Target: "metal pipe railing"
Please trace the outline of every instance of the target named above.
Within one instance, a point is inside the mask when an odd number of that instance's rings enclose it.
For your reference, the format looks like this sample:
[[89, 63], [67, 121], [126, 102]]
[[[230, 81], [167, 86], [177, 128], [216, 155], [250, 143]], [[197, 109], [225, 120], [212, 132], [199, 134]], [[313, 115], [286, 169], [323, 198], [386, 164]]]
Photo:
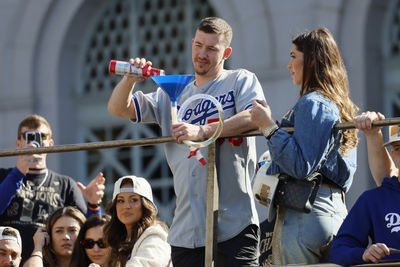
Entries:
[[[218, 211], [219, 206], [218, 204], [219, 192], [217, 180], [216, 161], [216, 147], [214, 142], [208, 146], [208, 168], [207, 191], [207, 202], [206, 235], [206, 245], [205, 266], [210, 267], [216, 266], [217, 246]], [[78, 151], [125, 147], [144, 146], [171, 143], [177, 142], [173, 137], [155, 137], [157, 138], [152, 138], [137, 140], [121, 140], [97, 142], [82, 144], [60, 145], [49, 147], [29, 148], [5, 150], [0, 150], [0, 157], [46, 153], [56, 153]], [[388, 118], [390, 119], [379, 120], [372, 123], [373, 127], [380, 126], [384, 126], [400, 124], [400, 118]], [[347, 129], [354, 129], [355, 127], [353, 122], [347, 122], [345, 123], [339, 123], [334, 126], [334, 129], [344, 130]], [[224, 137], [222, 138], [260, 136], [260, 131], [251, 131], [236, 136]], [[294, 128], [290, 127], [281, 129], [283, 129], [290, 133], [294, 133]], [[333, 264], [323, 266], [339, 266], [334, 264]], [[303, 265], [306, 266], [318, 266], [319, 264], [314, 265]]]
[[[50, 147], [29, 148], [2, 150], [0, 150], [0, 157], [4, 157], [21, 155], [25, 155], [45, 153], [53, 153], [68, 152], [90, 150], [106, 149], [111, 148], [125, 147], [144, 146], [162, 144], [177, 142], [173, 137], [154, 137], [156, 138], [151, 138], [135, 140], [119, 140], [98, 142], [94, 142], [82, 144], [58, 145]], [[379, 120], [372, 123], [373, 127], [380, 126], [384, 126], [400, 124], [400, 118], [387, 118], [389, 119]], [[355, 127], [353, 122], [346, 122], [344, 123], [339, 123], [334, 126], [334, 129], [344, 130], [347, 129], [354, 129]], [[255, 130], [234, 136], [222, 137], [225, 138], [230, 138], [260, 136], [260, 132]], [[294, 132], [294, 127], [286, 127], [281, 129], [283, 129], [290, 133]]]

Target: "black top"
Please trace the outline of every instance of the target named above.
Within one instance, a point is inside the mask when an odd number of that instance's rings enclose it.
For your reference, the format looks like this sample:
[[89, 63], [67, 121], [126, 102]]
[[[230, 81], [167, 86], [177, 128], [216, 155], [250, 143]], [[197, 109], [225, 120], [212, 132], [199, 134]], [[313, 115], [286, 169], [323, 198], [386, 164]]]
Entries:
[[[75, 206], [86, 215], [86, 205], [82, 194], [75, 181], [71, 178], [48, 170], [48, 174], [43, 173], [39, 174], [29, 174], [23, 178], [23, 183], [19, 188], [18, 192], [14, 195], [6, 210], [0, 216], [0, 226], [10, 226], [16, 228], [20, 233], [22, 240], [22, 261], [21, 266], [28, 259], [34, 248], [33, 237], [38, 227], [44, 227], [47, 219], [56, 209], [66, 206]], [[6, 169], [0, 168], [0, 184], [6, 179], [15, 179], [15, 177], [11, 177], [13, 168]], [[0, 203], [7, 203], [11, 200], [5, 196], [0, 194]]]

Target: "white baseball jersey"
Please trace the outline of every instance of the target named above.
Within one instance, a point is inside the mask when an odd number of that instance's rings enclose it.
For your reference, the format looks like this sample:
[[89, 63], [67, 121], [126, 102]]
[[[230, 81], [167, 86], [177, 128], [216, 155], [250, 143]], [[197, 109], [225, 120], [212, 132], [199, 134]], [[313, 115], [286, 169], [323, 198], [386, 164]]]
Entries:
[[[234, 237], [251, 224], [259, 224], [251, 187], [251, 180], [254, 174], [256, 158], [255, 136], [248, 138], [222, 139], [218, 141], [219, 151], [218, 171], [219, 197], [218, 228], [218, 242], [225, 241]], [[176, 207], [175, 214], [168, 237], [168, 242], [174, 246], [192, 248], [205, 246], [206, 226], [207, 180], [207, 164], [205, 167], [193, 157], [188, 160], [189, 148], [186, 144], [171, 143], [165, 145], [166, 158], [174, 176], [174, 186], [176, 197]], [[240, 112], [252, 107], [251, 100], [265, 100], [261, 86], [254, 74], [246, 70], [241, 69], [237, 70], [224, 70], [220, 76], [198, 88], [193, 81], [184, 89], [177, 101], [179, 108], [186, 99], [195, 94], [206, 94], [214, 96], [222, 105], [225, 119], [229, 118]], [[163, 136], [171, 136], [171, 104], [169, 96], [159, 88], [155, 93], [145, 94], [139, 91], [133, 95], [138, 123], [158, 123], [162, 129]], [[218, 121], [218, 110], [210, 100], [202, 99], [191, 103], [184, 113], [182, 121], [193, 124], [200, 125]], [[207, 163], [208, 148], [204, 147], [201, 152]]]

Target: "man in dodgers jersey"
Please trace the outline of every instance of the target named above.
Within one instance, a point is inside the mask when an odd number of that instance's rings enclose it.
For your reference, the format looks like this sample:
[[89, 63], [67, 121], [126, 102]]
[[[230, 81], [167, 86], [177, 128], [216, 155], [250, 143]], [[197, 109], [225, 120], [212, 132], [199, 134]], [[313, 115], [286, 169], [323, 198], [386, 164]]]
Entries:
[[[128, 118], [137, 123], [157, 123], [162, 129], [163, 136], [173, 136], [178, 143], [166, 144], [165, 149], [168, 163], [174, 176], [174, 187], [177, 198], [175, 214], [169, 234], [168, 240], [172, 247], [173, 266], [204, 266], [206, 226], [207, 166], [204, 166], [193, 157], [188, 159], [189, 147], [181, 142], [185, 140], [199, 141], [212, 136], [218, 125], [218, 110], [210, 100], [193, 101], [186, 110], [180, 123], [171, 124], [171, 103], [168, 95], [159, 88], [154, 93], [146, 94], [140, 91], [133, 93], [135, 82], [142, 82], [144, 78], [124, 76], [113, 92], [108, 105], [109, 113], [119, 117]], [[251, 179], [254, 173], [256, 158], [255, 137], [220, 139], [217, 144], [220, 152], [218, 163], [219, 203], [218, 224], [218, 245], [217, 266], [241, 266], [258, 265], [259, 223], [251, 188]], [[195, 70], [195, 80], [188, 85], [178, 99], [178, 108], [191, 96], [197, 94], [206, 94], [214, 96], [222, 105], [225, 118], [221, 137], [232, 136], [257, 128], [250, 120], [251, 99], [264, 100], [262, 88], [254, 74], [244, 69], [232, 70], [224, 70], [223, 63], [233, 53], [230, 44], [232, 37], [232, 29], [228, 23], [219, 18], [210, 17], [202, 20], [192, 41], [192, 59]], [[152, 66], [151, 62], [143, 58], [130, 59], [130, 63], [137, 67]], [[201, 152], [207, 162], [208, 148], [203, 147]]]

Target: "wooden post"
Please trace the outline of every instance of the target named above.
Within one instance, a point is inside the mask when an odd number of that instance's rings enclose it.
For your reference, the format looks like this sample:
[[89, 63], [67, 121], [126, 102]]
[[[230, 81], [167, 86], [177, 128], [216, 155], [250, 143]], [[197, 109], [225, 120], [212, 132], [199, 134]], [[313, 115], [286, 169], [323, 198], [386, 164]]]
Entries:
[[216, 153], [215, 142], [214, 142], [208, 146], [208, 163], [207, 194], [206, 227], [206, 235], [205, 258], [205, 267], [212, 267], [216, 266], [217, 248], [218, 221], [219, 197], [219, 191], [217, 179], [216, 163]]

